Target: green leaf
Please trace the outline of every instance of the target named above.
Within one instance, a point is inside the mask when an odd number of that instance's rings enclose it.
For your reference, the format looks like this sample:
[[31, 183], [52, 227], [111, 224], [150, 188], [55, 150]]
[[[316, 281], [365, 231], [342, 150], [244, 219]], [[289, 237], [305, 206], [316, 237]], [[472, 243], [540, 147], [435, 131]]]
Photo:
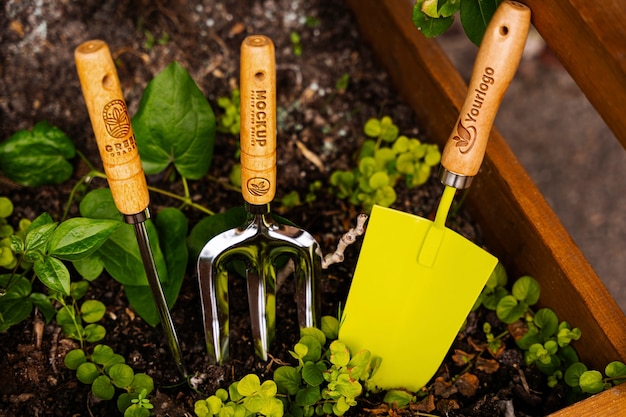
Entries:
[[188, 179], [199, 179], [207, 173], [211, 162], [215, 137], [215, 117], [208, 102], [186, 70], [179, 63], [173, 62], [150, 82], [144, 92], [137, 112], [132, 121], [144, 169], [147, 174], [156, 174], [166, 169], [172, 162], [180, 174]]
[[564, 378], [565, 383], [571, 387], [578, 387], [580, 378], [583, 373], [587, 371], [586, 365], [580, 362], [576, 362], [568, 367], [565, 373]]
[[25, 239], [25, 252], [39, 251], [44, 252], [46, 246], [54, 231], [57, 226], [56, 222], [51, 223], [45, 223], [36, 227], [31, 226], [27, 229], [27, 233]]
[[320, 391], [320, 387], [316, 385], [316, 386], [307, 387], [298, 391], [295, 400], [298, 405], [302, 407], [315, 405], [322, 397]]
[[620, 361], [613, 361], [608, 364], [605, 369], [605, 373], [608, 377], [613, 378], [617, 378], [613, 382], [617, 385], [626, 382], [626, 364]]
[[102, 325], [96, 324], [89, 324], [84, 328], [85, 340], [91, 343], [103, 340], [106, 334], [106, 329]]
[[104, 269], [104, 263], [100, 257], [96, 254], [92, 254], [84, 258], [72, 261], [73, 266], [77, 271], [84, 279], [88, 281], [92, 281], [99, 277], [102, 273]]
[[316, 366], [317, 365], [313, 362], [310, 361], [305, 363], [302, 369], [302, 377], [308, 385], [316, 387], [320, 385], [324, 380], [324, 378], [322, 370]]
[[73, 349], [67, 353], [64, 359], [64, 363], [67, 368], [71, 370], [77, 370], [79, 366], [87, 361], [84, 351], [81, 349]]
[[579, 384], [582, 391], [591, 394], [595, 394], [601, 392], [605, 388], [602, 375], [599, 371], [593, 370], [588, 370], [583, 373], [580, 377]]
[[323, 346], [326, 342], [326, 337], [323, 331], [315, 327], [309, 327], [305, 328], [300, 329], [300, 336], [310, 336], [316, 338], [320, 345]]
[[321, 357], [322, 346], [320, 342], [317, 337], [310, 336], [304, 335], [299, 340], [298, 344], [306, 346], [307, 348], [306, 354], [301, 358], [304, 362], [310, 361], [317, 362]]
[[542, 336], [546, 339], [556, 334], [558, 327], [559, 323], [558, 318], [555, 312], [548, 308], [543, 308], [538, 310], [533, 319], [534, 323], [540, 328], [540, 332]]
[[189, 248], [191, 258], [196, 259], [199, 255], [202, 249], [211, 238], [227, 230], [240, 226], [245, 222], [246, 216], [246, 212], [243, 207], [237, 206], [224, 212], [206, 217], [198, 222], [192, 229], [187, 240], [187, 244]]
[[34, 265], [34, 270], [41, 282], [49, 288], [68, 296], [70, 292], [70, 276], [69, 272], [63, 263], [59, 260], [50, 256], [45, 256], [43, 259], [36, 261]]
[[428, 38], [433, 38], [442, 34], [448, 30], [454, 21], [454, 17], [453, 16], [437, 18], [433, 18], [422, 11], [424, 0], [417, 0], [413, 8], [412, 19], [414, 25]]
[[32, 293], [29, 295], [29, 299], [32, 303], [35, 306], [43, 313], [46, 323], [49, 323], [54, 317], [56, 313], [56, 309], [52, 304], [50, 300], [45, 294], [39, 293]]
[[103, 365], [108, 362], [113, 358], [115, 354], [112, 348], [106, 345], [100, 344], [95, 346], [92, 355], [92, 359], [95, 363]]
[[80, 299], [85, 295], [89, 288], [89, 282], [84, 280], [80, 281], [72, 282], [70, 286], [70, 295], [72, 299], [76, 301]]
[[93, 219], [77, 217], [65, 221], [58, 226], [48, 241], [48, 250], [49, 254], [58, 258], [71, 261], [81, 259], [91, 254], [101, 246], [121, 224], [121, 222], [113, 220]]
[[92, 394], [96, 397], [102, 400], [111, 400], [115, 394], [115, 388], [112, 384], [110, 378], [105, 375], [100, 375], [93, 381], [92, 390]]
[[501, 298], [497, 305], [496, 309], [496, 313], [499, 319], [505, 323], [510, 324], [521, 318], [527, 309], [527, 306], [523, 302], [519, 302], [513, 295], [508, 295], [502, 298]]
[[373, 189], [379, 189], [384, 187], [388, 185], [389, 183], [389, 177], [386, 172], [379, 171], [375, 173], [369, 178], [369, 186]]
[[125, 364], [120, 363], [114, 365], [108, 370], [108, 374], [112, 381], [115, 386], [119, 388], [125, 389], [130, 386], [133, 381], [134, 377], [134, 373], [131, 367]]
[[11, 274], [0, 275], [0, 288], [6, 288], [6, 292], [0, 299], [0, 333], [14, 325], [23, 321], [31, 314], [33, 305], [30, 297], [32, 288], [29, 280], [22, 276], [16, 276], [11, 280], [11, 284], [7, 289], [6, 286], [11, 278]]
[[281, 366], [274, 371], [273, 378], [276, 383], [278, 387], [279, 392], [284, 393], [291, 395], [295, 395], [301, 387], [301, 377], [298, 371], [294, 367], [288, 366]]
[[364, 125], [363, 132], [364, 130], [365, 135], [369, 137], [376, 138], [381, 134], [381, 124], [379, 120], [375, 118], [369, 118]]
[[389, 390], [385, 395], [383, 401], [393, 407], [400, 409], [405, 407], [409, 405], [409, 404], [413, 399], [413, 395], [405, 391], [397, 390]]
[[48, 184], [59, 184], [70, 178], [73, 171], [73, 166], [67, 159], [73, 158], [75, 154], [75, 148], [73, 143], [62, 131], [43, 120], [35, 125], [32, 131], [22, 130], [17, 132], [0, 145], [0, 166], [5, 175], [12, 180], [22, 185], [32, 187]]
[[477, 47], [481, 42], [487, 27], [501, 0], [463, 0], [460, 5], [460, 16], [462, 25], [467, 36]]
[[102, 319], [106, 311], [106, 306], [101, 302], [97, 300], [87, 300], [82, 304], [80, 309], [82, 316], [83, 320], [88, 323], [94, 323]]
[[135, 375], [130, 387], [132, 391], [138, 393], [145, 390], [148, 395], [154, 390], [154, 383], [153, 378], [148, 375], [144, 373], [139, 373]]
[[81, 382], [85, 384], [89, 384], [93, 383], [96, 378], [101, 375], [100, 372], [95, 364], [91, 362], [82, 362], [76, 370], [77, 379]]
[[321, 330], [325, 335], [328, 340], [335, 340], [338, 338], [339, 328], [339, 323], [338, 319], [332, 316], [323, 316], [321, 319]]
[[512, 288], [512, 294], [517, 300], [522, 301], [528, 305], [531, 306], [537, 303], [539, 299], [540, 295], [540, 287], [537, 281], [533, 278], [529, 276], [523, 276], [516, 280]]
[[237, 386], [238, 392], [243, 396], [251, 396], [255, 394], [260, 391], [261, 387], [260, 379], [257, 375], [253, 374], [248, 374], [242, 378]]
[[350, 352], [345, 344], [337, 340], [336, 340], [331, 343], [330, 348], [331, 355], [330, 356], [330, 362], [337, 367], [344, 367], [349, 363], [350, 359]]

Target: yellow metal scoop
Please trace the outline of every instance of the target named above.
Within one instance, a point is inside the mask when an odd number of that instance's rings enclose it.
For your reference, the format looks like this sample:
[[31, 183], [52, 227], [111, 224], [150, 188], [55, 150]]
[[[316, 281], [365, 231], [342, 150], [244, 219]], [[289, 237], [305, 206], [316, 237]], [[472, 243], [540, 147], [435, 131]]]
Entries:
[[445, 188], [434, 222], [411, 214], [377, 206], [373, 208], [342, 318], [339, 337], [354, 353], [366, 348], [383, 361], [370, 382], [381, 389], [404, 388], [415, 392], [428, 383], [440, 365], [468, 314], [497, 263], [497, 259], [457, 233], [444, 226], [456, 189], [467, 187], [480, 168], [493, 122], [503, 96], [514, 75], [521, 57], [530, 25], [530, 9], [518, 2], [506, 1], [499, 6], [486, 31], [476, 59], [466, 99], [456, 124], [443, 152], [440, 176]]

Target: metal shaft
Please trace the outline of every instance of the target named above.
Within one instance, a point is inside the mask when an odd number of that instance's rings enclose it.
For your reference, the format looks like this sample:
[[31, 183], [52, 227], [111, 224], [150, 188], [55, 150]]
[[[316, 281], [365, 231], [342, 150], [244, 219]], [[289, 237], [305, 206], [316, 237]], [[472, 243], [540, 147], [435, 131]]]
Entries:
[[151, 217], [147, 208], [145, 211], [134, 215], [125, 215], [125, 221], [134, 226], [141, 256], [147, 278], [162, 326], [165, 333], [168, 345], [178, 370], [183, 377], [187, 378], [188, 374], [184, 365], [179, 339], [174, 326], [173, 320], [168, 307], [167, 301], [160, 282], [156, 265], [154, 261], [154, 257], [151, 249], [145, 221]]

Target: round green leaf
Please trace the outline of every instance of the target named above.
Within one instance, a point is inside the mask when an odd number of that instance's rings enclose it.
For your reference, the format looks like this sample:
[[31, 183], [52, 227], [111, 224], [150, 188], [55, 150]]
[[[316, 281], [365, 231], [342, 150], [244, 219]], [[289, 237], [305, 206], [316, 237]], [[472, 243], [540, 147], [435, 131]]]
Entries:
[[306, 354], [302, 358], [303, 362], [310, 361], [317, 362], [321, 358], [321, 354], [322, 346], [318, 339], [315, 337], [306, 335], [301, 337], [298, 344], [305, 345], [307, 348]]
[[106, 345], [100, 344], [95, 346], [93, 351], [92, 358], [95, 363], [103, 365], [109, 361], [113, 358], [115, 354], [112, 348]]
[[608, 364], [605, 369], [606, 375], [611, 378], [619, 378], [614, 380], [614, 384], [618, 384], [626, 382], [626, 364], [620, 361], [613, 361]]
[[540, 329], [541, 334], [546, 338], [548, 338], [556, 334], [558, 327], [559, 323], [558, 318], [555, 312], [548, 308], [541, 308], [535, 315], [533, 319], [534, 322]]
[[96, 397], [103, 400], [111, 400], [115, 394], [115, 388], [112, 384], [110, 378], [105, 375], [101, 375], [93, 381], [92, 388], [92, 394]]
[[320, 344], [321, 345], [323, 346], [326, 342], [326, 337], [325, 333], [321, 330], [315, 327], [309, 327], [305, 328], [300, 329], [300, 336], [310, 336], [316, 338]]
[[434, 18], [423, 12], [422, 7], [425, 0], [417, 0], [413, 8], [412, 19], [414, 25], [428, 38], [433, 38], [442, 34], [447, 31], [454, 21], [454, 16], [438, 18]]
[[91, 362], [84, 362], [80, 364], [76, 370], [77, 379], [81, 382], [85, 384], [89, 384], [93, 383], [96, 378], [100, 375], [100, 372], [95, 364]]
[[134, 372], [131, 367], [125, 364], [119, 363], [121, 364], [116, 364], [110, 367], [108, 374], [111, 379], [113, 384], [119, 388], [125, 389], [130, 386], [133, 381], [134, 377]]
[[144, 373], [136, 373], [131, 384], [132, 392], [140, 392], [144, 389], [148, 395], [154, 390], [154, 383], [153, 378], [148, 375]]
[[101, 302], [97, 300], [87, 300], [81, 305], [81, 309], [82, 318], [85, 322], [89, 323], [93, 323], [101, 320], [106, 312], [106, 306]]
[[273, 378], [277, 385], [279, 392], [284, 393], [291, 395], [295, 395], [301, 387], [301, 377], [298, 371], [294, 367], [286, 366], [281, 366], [274, 371]]
[[79, 366], [87, 361], [84, 351], [81, 349], [76, 349], [69, 351], [66, 355], [64, 359], [64, 363], [68, 369], [77, 370]]
[[579, 384], [583, 392], [591, 394], [595, 394], [600, 392], [604, 390], [604, 384], [602, 375], [599, 371], [593, 370], [588, 370], [583, 373], [580, 377]]
[[381, 131], [381, 124], [379, 120], [374, 118], [370, 118], [372, 119], [368, 119], [364, 125], [363, 132], [364, 130], [365, 135], [370, 136], [368, 137], [376, 138], [380, 135]]
[[564, 378], [564, 382], [571, 387], [578, 387], [580, 379], [583, 373], [587, 371], [587, 368], [585, 364], [581, 362], [576, 362], [569, 366], [565, 373]]
[[332, 316], [323, 316], [321, 320], [321, 330], [325, 335], [327, 339], [332, 340], [336, 340], [338, 337], [339, 327], [339, 323], [338, 319]]
[[313, 386], [307, 387], [302, 389], [297, 392], [295, 400], [297, 405], [302, 407], [315, 405], [322, 397], [320, 391], [320, 386]]
[[383, 187], [389, 184], [389, 176], [384, 172], [380, 171], [375, 173], [369, 178], [369, 186], [373, 189], [375, 190]]
[[315, 363], [309, 361], [305, 363], [302, 369], [302, 377], [308, 385], [313, 386], [319, 386], [324, 380], [323, 373], [321, 369], [317, 367]]
[[106, 333], [106, 329], [102, 325], [96, 324], [89, 324], [84, 328], [85, 340], [88, 342], [93, 343], [101, 340], [105, 338]]
[[261, 384], [258, 376], [254, 374], [248, 374], [242, 378], [239, 382], [237, 389], [241, 395], [246, 396], [250, 396], [256, 394], [261, 388]]
[[513, 296], [518, 300], [525, 302], [529, 306], [536, 304], [539, 299], [540, 295], [540, 288], [538, 282], [533, 278], [529, 276], [520, 277], [513, 285], [512, 290]]
[[499, 300], [496, 309], [496, 313], [499, 319], [505, 323], [509, 324], [514, 322], [520, 318], [525, 312], [527, 308], [524, 304], [519, 302], [513, 295], [508, 295]]

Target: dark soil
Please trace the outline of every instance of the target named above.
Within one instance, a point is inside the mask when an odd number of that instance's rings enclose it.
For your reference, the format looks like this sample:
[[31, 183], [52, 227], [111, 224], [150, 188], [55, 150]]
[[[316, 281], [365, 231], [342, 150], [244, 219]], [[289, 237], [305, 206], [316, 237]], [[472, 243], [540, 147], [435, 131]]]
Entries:
[[[238, 83], [239, 48], [244, 37], [257, 32], [271, 37], [276, 46], [279, 112], [278, 158], [279, 186], [277, 200], [294, 189], [305, 195], [312, 180], [320, 180], [327, 186], [330, 171], [352, 167], [352, 156], [363, 141], [362, 127], [367, 118], [390, 115], [404, 134], [422, 137], [411, 110], [397, 98], [387, 77], [360, 38], [349, 10], [340, 2], [327, 0], [221, 1], [71, 1], [47, 2], [8, 0], [0, 18], [0, 95], [0, 141], [45, 119], [65, 132], [95, 166], [100, 163], [73, 62], [73, 49], [87, 39], [99, 38], [108, 42], [114, 56], [131, 115], [135, 112], [146, 83], [175, 59], [187, 69], [218, 114], [217, 97], [227, 96]], [[290, 288], [278, 300], [277, 337], [269, 363], [254, 358], [246, 302], [232, 302], [231, 362], [221, 367], [210, 364], [205, 356], [200, 305], [194, 268], [191, 264], [173, 313], [187, 364], [202, 395], [180, 382], [159, 327], [153, 329], [133, 313], [119, 284], [105, 275], [94, 282], [87, 297], [102, 300], [108, 308], [102, 323], [108, 331], [104, 341], [127, 359], [136, 372], [146, 372], [154, 378], [157, 391], [153, 402], [157, 416], [192, 416], [194, 402], [250, 372], [270, 379], [279, 361], [292, 362], [288, 352], [299, 336]], [[77, 345], [64, 337], [54, 322], [45, 326], [37, 315], [0, 335], [0, 367], [4, 381], [0, 389], [0, 416], [117, 416], [113, 402], [99, 402], [63, 363], [64, 354]], [[521, 354], [508, 339], [506, 348], [488, 371], [475, 371], [479, 381], [476, 392], [467, 392], [459, 382], [449, 382], [463, 369], [452, 360], [445, 361], [424, 403], [400, 414], [415, 415], [419, 412], [453, 416], [507, 416], [543, 415], [564, 405], [558, 389], [550, 390], [536, 370], [524, 368]], [[334, 250], [340, 236], [353, 226], [358, 212], [323, 189], [313, 203], [280, 212], [314, 235], [326, 253]], [[15, 202], [15, 219], [32, 218], [46, 211], [58, 219], [62, 214], [71, 189], [87, 170], [77, 157], [74, 178], [65, 184], [28, 189], [0, 177], [1, 191]], [[346, 251], [346, 261], [325, 271], [323, 279], [323, 315], [336, 315], [339, 304], [345, 300], [358, 252], [358, 243]], [[212, 179], [191, 182], [193, 200], [217, 212], [242, 204], [241, 196]], [[425, 187], [411, 190], [400, 188], [395, 208], [427, 217], [433, 214], [442, 189], [434, 177]], [[503, 328], [492, 315], [482, 311], [470, 315], [465, 332], [460, 334], [449, 357], [457, 350], [490, 358], [483, 345], [482, 322], [491, 321], [497, 335]], [[226, 183], [239, 142], [236, 137], [218, 134], [210, 176]], [[397, 414], [385, 408], [377, 395], [365, 399], [349, 415]], [[447, 224], [472, 240], [480, 241], [479, 230], [462, 212]], [[150, 183], [183, 195], [182, 183], [151, 176]], [[178, 203], [158, 195], [152, 195], [152, 212]], [[245, 300], [244, 283], [234, 278], [231, 300]], [[294, 31], [301, 35], [302, 55], [295, 57], [289, 35]], [[323, 170], [318, 167], [298, 148], [298, 142], [322, 160]], [[351, 82], [345, 91], [337, 91], [336, 82], [347, 73]], [[186, 212], [192, 226], [204, 215], [188, 208]], [[147, 45], [149, 32], [156, 40], [168, 35], [166, 44]], [[103, 180], [93, 180], [91, 188], [107, 186]], [[77, 215], [77, 203], [72, 204], [71, 215]]]

